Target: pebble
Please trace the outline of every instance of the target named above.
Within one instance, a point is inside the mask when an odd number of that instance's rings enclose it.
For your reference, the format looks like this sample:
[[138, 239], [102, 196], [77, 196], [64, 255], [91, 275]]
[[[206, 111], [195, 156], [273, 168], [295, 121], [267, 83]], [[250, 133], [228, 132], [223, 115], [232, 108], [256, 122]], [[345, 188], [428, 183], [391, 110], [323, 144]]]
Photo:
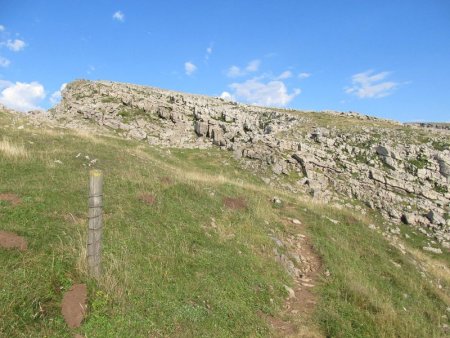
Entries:
[[275, 197], [272, 198], [272, 202], [275, 204], [280, 204], [282, 203], [281, 199], [275, 196]]

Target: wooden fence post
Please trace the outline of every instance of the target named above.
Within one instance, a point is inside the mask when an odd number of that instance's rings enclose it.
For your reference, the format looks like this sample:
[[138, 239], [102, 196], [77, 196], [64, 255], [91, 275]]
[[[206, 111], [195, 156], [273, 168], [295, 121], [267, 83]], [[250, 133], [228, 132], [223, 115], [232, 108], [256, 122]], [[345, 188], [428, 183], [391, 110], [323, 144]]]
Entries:
[[87, 244], [87, 262], [90, 275], [96, 278], [100, 276], [101, 272], [101, 251], [102, 229], [103, 225], [102, 218], [103, 175], [101, 170], [90, 170], [89, 191], [88, 235]]

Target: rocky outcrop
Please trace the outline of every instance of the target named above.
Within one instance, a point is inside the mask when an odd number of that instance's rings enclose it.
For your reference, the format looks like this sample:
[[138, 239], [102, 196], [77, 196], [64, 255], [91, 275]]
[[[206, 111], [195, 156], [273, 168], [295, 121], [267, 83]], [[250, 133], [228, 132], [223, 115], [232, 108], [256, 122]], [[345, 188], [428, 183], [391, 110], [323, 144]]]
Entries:
[[406, 123], [406, 125], [415, 126], [425, 128], [426, 128], [445, 129], [450, 130], [450, 123], [444, 123], [426, 122], [409, 122], [411, 123]]
[[420, 128], [352, 113], [325, 112], [315, 113], [250, 106], [205, 96], [185, 94], [148, 87], [102, 81], [76, 81], [66, 86], [61, 103], [47, 113], [48, 118], [68, 127], [91, 128], [93, 124], [109, 129], [124, 137], [141, 140], [150, 144], [171, 147], [205, 148], [214, 146], [233, 151], [234, 156], [242, 161], [242, 165], [259, 173], [266, 182], [279, 185], [294, 192], [305, 192], [318, 199], [331, 203], [350, 206], [364, 212], [365, 208], [377, 210], [391, 223], [403, 222], [412, 226], [417, 226], [432, 232], [440, 242], [448, 243], [450, 239], [448, 207], [450, 202], [450, 133], [447, 129], [425, 130]]

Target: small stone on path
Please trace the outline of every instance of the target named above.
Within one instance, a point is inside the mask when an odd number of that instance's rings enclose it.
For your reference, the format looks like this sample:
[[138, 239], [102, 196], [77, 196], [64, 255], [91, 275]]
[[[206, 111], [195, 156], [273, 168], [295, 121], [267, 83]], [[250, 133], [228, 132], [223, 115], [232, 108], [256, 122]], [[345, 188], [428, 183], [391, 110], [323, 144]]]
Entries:
[[295, 291], [293, 289], [286, 285], [284, 285], [284, 287], [288, 293], [289, 294], [288, 298], [291, 299], [291, 298], [295, 298]]

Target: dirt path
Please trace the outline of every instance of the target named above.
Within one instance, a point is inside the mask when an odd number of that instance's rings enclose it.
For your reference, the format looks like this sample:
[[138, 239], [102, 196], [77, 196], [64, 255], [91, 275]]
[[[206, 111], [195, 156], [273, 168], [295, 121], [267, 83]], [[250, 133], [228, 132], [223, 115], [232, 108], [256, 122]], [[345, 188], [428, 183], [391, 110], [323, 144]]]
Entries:
[[286, 254], [277, 254], [276, 259], [284, 266], [287, 271], [294, 279], [294, 288], [285, 287], [289, 294], [284, 304], [283, 309], [277, 317], [269, 317], [269, 322], [275, 335], [281, 337], [323, 337], [319, 330], [312, 324], [311, 317], [314, 311], [316, 303], [316, 297], [313, 290], [317, 283], [322, 270], [322, 264], [320, 258], [315, 251], [305, 233], [305, 226], [298, 221], [290, 219], [285, 221], [291, 228], [293, 223], [298, 233], [294, 235], [289, 235], [281, 241], [276, 241], [278, 246], [284, 246]]
[[27, 243], [26, 239], [12, 232], [0, 231], [0, 247], [7, 249], [17, 249], [21, 251], [26, 251], [27, 249]]

